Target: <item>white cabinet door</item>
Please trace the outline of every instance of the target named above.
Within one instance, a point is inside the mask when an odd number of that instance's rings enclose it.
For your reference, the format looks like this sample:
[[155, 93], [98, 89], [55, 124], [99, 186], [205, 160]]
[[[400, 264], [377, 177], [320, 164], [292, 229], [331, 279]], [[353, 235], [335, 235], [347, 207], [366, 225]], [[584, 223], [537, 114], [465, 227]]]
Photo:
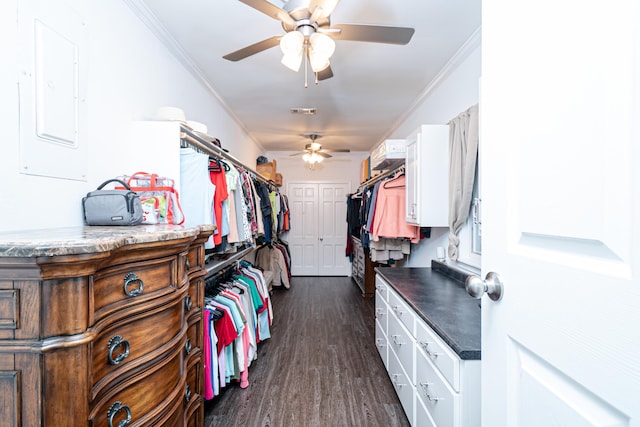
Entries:
[[349, 183], [288, 183], [287, 192], [289, 198], [291, 229], [287, 237], [292, 259], [292, 275], [301, 276], [348, 276], [350, 271], [349, 259], [345, 255], [347, 236], [346, 211], [346, 199], [349, 189]]
[[449, 125], [423, 125], [407, 138], [406, 155], [406, 222], [413, 225], [435, 227], [448, 227], [448, 171], [449, 167], [448, 150]]
[[485, 296], [482, 302], [482, 421], [483, 427], [530, 426], [640, 426], [640, 149], [640, 9], [636, 0], [614, 0], [606, 3], [590, 2], [483, 0], [480, 170], [483, 187], [483, 275], [492, 270], [500, 274], [505, 286], [502, 300], [494, 302]]

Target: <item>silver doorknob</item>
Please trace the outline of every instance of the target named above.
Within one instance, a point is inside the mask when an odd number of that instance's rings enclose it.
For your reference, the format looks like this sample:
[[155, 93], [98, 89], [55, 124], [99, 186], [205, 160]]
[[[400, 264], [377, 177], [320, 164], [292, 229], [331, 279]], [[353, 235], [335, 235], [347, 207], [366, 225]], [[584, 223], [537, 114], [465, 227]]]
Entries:
[[498, 301], [502, 298], [503, 290], [503, 284], [498, 274], [490, 271], [485, 277], [484, 281], [480, 277], [473, 275], [468, 276], [465, 283], [465, 288], [470, 296], [476, 299], [480, 299], [485, 292], [487, 293], [491, 300]]

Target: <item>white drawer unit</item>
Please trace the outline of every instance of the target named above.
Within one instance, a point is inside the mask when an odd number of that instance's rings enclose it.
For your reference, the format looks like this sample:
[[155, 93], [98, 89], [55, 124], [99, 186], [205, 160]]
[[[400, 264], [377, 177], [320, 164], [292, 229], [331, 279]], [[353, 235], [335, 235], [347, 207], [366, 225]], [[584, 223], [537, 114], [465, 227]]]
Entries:
[[414, 377], [414, 369], [415, 339], [412, 334], [408, 331], [397, 317], [393, 315], [391, 315], [388, 320], [388, 346], [395, 353], [407, 374], [412, 380]]
[[380, 323], [376, 320], [375, 340], [376, 338], [376, 347], [380, 356], [383, 361], [384, 365], [387, 370], [389, 369], [388, 362], [388, 340], [386, 334], [383, 330], [383, 328]]
[[421, 315], [379, 274], [376, 277], [376, 345], [407, 416], [412, 426], [443, 427], [480, 427], [480, 360], [462, 360], [425, 321]]
[[417, 322], [417, 332], [416, 337], [418, 346], [431, 361], [439, 370], [456, 392], [460, 392], [460, 366], [461, 360], [440, 337], [436, 335], [434, 331], [422, 321]]
[[412, 381], [407, 374], [393, 351], [389, 350], [389, 364], [388, 371], [391, 381], [409, 421], [413, 424], [415, 397], [415, 388]]
[[395, 315], [404, 325], [411, 334], [415, 337], [415, 313], [413, 309], [411, 309], [397, 293], [391, 289], [389, 289], [389, 308]]

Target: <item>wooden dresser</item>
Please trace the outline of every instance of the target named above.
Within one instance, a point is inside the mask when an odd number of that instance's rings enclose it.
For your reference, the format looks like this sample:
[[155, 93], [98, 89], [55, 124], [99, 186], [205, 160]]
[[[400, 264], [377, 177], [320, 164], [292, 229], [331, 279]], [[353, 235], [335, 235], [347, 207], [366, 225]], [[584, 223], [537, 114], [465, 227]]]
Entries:
[[0, 233], [0, 426], [202, 426], [204, 421], [203, 392], [203, 353], [204, 241], [213, 232], [213, 228], [170, 226], [139, 226], [135, 227], [84, 227]]

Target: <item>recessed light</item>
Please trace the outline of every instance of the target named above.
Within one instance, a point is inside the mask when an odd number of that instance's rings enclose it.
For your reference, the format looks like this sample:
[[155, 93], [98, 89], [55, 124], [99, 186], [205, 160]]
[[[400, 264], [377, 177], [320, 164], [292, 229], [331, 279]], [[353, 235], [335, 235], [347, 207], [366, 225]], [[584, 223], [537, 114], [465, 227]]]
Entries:
[[317, 110], [316, 108], [303, 108], [297, 107], [299, 108], [291, 108], [291, 110], [290, 110], [292, 114], [299, 114], [312, 115], [316, 114]]

